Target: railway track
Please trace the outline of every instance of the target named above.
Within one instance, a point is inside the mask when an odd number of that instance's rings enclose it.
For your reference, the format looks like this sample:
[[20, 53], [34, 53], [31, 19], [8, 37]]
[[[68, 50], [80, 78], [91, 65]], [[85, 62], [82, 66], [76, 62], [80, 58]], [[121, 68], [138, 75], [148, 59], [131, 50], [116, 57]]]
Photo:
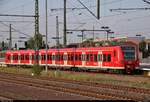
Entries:
[[0, 95], [0, 100], [11, 100], [13, 99], [4, 95]]
[[59, 91], [67, 92], [71, 93], [78, 94], [85, 96], [92, 97], [100, 99], [121, 100], [132, 100], [141, 101], [145, 99], [145, 97], [150, 97], [150, 91], [149, 89], [133, 88], [126, 87], [122, 86], [118, 86], [103, 84], [93, 83], [85, 82], [75, 81], [55, 79], [41, 78], [35, 78], [27, 76], [17, 75], [6, 74], [2, 73], [4, 74], [0, 74], [0, 81], [3, 81], [12, 83], [21, 84], [29, 86], [38, 87], [40, 88], [51, 89]]

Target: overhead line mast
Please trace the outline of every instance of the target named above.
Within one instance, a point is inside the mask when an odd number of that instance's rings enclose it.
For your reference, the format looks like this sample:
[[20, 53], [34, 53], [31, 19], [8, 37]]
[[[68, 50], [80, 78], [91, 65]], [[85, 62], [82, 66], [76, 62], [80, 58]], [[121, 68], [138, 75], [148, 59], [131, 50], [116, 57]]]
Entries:
[[[35, 55], [34, 56], [35, 64], [39, 65], [39, 40], [38, 42], [39, 38], [38, 40], [39, 30], [39, 4], [38, 0], [35, 0]], [[37, 56], [37, 61], [36, 59]]]

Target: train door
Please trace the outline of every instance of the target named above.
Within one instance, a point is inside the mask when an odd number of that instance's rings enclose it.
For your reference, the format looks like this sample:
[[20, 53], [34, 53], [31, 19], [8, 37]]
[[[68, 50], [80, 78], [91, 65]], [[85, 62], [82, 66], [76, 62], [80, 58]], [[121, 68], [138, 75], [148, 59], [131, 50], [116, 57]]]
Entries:
[[64, 65], [63, 56], [64, 52], [57, 51], [55, 54], [55, 63], [57, 66], [62, 65]]
[[64, 52], [63, 61], [64, 59], [64, 66], [67, 66], [67, 52]]
[[14, 64], [18, 64], [18, 53], [13, 53], [13, 62]]
[[31, 53], [31, 56], [32, 64], [34, 64], [34, 53]]
[[24, 62], [24, 54], [23, 53], [19, 54], [21, 55], [21, 58], [20, 63], [23, 64]]
[[32, 62], [32, 53], [30, 51], [29, 56], [29, 63], [31, 66]]
[[82, 52], [80, 51], [81, 52], [77, 51], [76, 52], [74, 55], [75, 55], [75, 60], [74, 58], [75, 62], [74, 60], [75, 65], [80, 66], [82, 66]]
[[98, 65], [101, 69], [102, 67], [102, 52], [100, 51], [98, 51]]
[[5, 61], [8, 65], [11, 61], [11, 54], [7, 52], [6, 55]]
[[113, 64], [114, 66], [112, 58], [113, 57], [112, 54], [113, 56], [112, 51], [104, 51], [103, 54], [103, 65], [101, 65], [105, 68], [113, 68]]
[[40, 51], [39, 56], [40, 54], [40, 64], [42, 65], [46, 64], [46, 56], [45, 52]]
[[[36, 60], [35, 57], [35, 52], [31, 53], [32, 57], [31, 55], [32, 63], [33, 64], [34, 64], [38, 62], [37, 58], [39, 57], [36, 52]], [[35, 61], [36, 61], [36, 62], [35, 63]]]
[[74, 61], [75, 63], [74, 58], [74, 52], [67, 52], [67, 65], [72, 66], [74, 66]]
[[48, 52], [48, 58], [47, 56], [48, 62], [48, 64], [51, 65], [52, 63], [52, 52]]
[[89, 51], [87, 52], [86, 53], [86, 66], [98, 66], [97, 55], [98, 57], [98, 51]]
[[25, 64], [29, 64], [29, 53], [25, 53], [24, 58], [24, 62]]
[[85, 51], [82, 51], [82, 67], [85, 67], [86, 63], [86, 55]]

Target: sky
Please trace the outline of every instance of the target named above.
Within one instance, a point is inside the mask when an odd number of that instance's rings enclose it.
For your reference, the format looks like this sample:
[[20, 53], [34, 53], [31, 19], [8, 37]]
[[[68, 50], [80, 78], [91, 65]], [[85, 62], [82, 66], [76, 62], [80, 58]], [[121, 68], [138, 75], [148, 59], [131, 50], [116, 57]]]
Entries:
[[[112, 36], [119, 37], [124, 37], [128, 36], [130, 37], [134, 37], [138, 34], [140, 34], [145, 37], [149, 39], [150, 37], [150, 10], [139, 10], [120, 12], [115, 11], [111, 12], [110, 9], [127, 8], [150, 8], [150, 4], [145, 3], [143, 0], [101, 0], [101, 16], [100, 20], [98, 20], [93, 16], [85, 9], [83, 9], [67, 10], [67, 29], [101, 29], [102, 26], [108, 26], [115, 34]], [[34, 36], [34, 18], [16, 17], [4, 17], [0, 16], [0, 41], [8, 41], [7, 39], [9, 36], [9, 25], [12, 24], [12, 27], [16, 30], [12, 32], [13, 36], [13, 47], [15, 43], [17, 43], [19, 47], [23, 46], [23, 42], [18, 42], [19, 38], [20, 37], [28, 35], [30, 36]], [[56, 36], [56, 16], [58, 16], [59, 20], [59, 28], [60, 38], [61, 36], [60, 42], [63, 43], [63, 10], [50, 11], [53, 9], [63, 8], [63, 0], [48, 0], [48, 41], [50, 46], [56, 45], [56, 41], [51, 38]], [[9, 14], [30, 15], [34, 15], [34, 10], [35, 0], [0, 0], [0, 14]], [[39, 0], [39, 4], [40, 24], [40, 33], [45, 36], [45, 0]], [[81, 42], [82, 39], [77, 36], [77, 35], [81, 35], [81, 32], [73, 32], [72, 34], [68, 34], [67, 37], [67, 44]], [[96, 0], [80, 0], [82, 2], [96, 15]], [[67, 8], [83, 8], [83, 7], [78, 1], [78, 0], [67, 0]], [[106, 38], [106, 33], [104, 32], [94, 32], [95, 36], [95, 38]], [[84, 32], [85, 36], [85, 38], [92, 38], [92, 36], [93, 32]], [[22, 40], [26, 42], [27, 39]], [[18, 21], [16, 22], [13, 21]]]

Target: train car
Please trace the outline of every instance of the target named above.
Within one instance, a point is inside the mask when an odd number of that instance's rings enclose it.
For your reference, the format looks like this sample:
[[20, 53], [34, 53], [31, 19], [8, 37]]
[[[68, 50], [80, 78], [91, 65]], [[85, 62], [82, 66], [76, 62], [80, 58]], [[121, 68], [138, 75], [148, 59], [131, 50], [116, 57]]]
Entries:
[[5, 64], [5, 51], [0, 51], [0, 65], [3, 66], [1, 65]]
[[[101, 70], [120, 70], [124, 71], [129, 74], [130, 74], [136, 70], [139, 66], [139, 62], [137, 49], [135, 46], [129, 45], [120, 45], [122, 46], [117, 46], [99, 47], [79, 48], [73, 48], [53, 49], [49, 49], [48, 52], [48, 66], [51, 67], [67, 68], [74, 69]], [[7, 51], [6, 54], [5, 61], [7, 65], [33, 65], [34, 63], [34, 54], [35, 54], [34, 50], [20, 50], [16, 51]], [[41, 66], [45, 66], [46, 64], [46, 50], [44, 49], [39, 51], [39, 63]]]

